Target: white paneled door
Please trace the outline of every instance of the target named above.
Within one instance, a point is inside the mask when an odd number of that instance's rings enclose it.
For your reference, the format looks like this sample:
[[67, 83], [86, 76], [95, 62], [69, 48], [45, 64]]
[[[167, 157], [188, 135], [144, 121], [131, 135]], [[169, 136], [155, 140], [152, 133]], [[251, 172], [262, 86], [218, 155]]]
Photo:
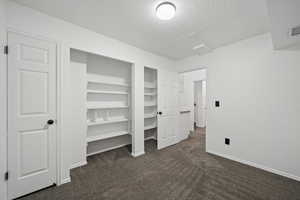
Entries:
[[55, 123], [56, 115], [56, 44], [9, 32], [8, 37], [9, 52], [8, 57], [8, 170], [9, 174], [8, 185], [8, 193], [9, 199], [16, 198], [52, 185], [56, 182], [56, 127]]
[[178, 141], [178, 133], [179, 127], [178, 122], [179, 118], [178, 91], [178, 74], [175, 72], [171, 72], [163, 70], [159, 70], [158, 73], [158, 143], [158, 149], [161, 149], [177, 143]]

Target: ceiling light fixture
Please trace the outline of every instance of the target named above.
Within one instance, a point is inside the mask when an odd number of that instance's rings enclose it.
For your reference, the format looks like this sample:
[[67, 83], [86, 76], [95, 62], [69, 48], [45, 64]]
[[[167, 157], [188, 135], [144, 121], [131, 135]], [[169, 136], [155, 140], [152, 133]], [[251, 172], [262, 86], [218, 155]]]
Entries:
[[173, 3], [169, 2], [163, 2], [159, 4], [156, 8], [156, 15], [159, 19], [164, 20], [168, 20], [172, 19], [175, 15], [176, 11], [176, 7]]

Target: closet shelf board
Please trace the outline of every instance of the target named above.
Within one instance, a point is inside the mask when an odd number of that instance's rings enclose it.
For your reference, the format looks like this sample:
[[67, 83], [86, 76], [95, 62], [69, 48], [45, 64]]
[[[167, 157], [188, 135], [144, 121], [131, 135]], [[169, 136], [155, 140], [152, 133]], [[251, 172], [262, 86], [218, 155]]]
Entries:
[[130, 133], [127, 131], [121, 131], [119, 132], [115, 132], [103, 134], [97, 136], [87, 137], [87, 143], [98, 141], [107, 139], [120, 136], [124, 135], [128, 135]]

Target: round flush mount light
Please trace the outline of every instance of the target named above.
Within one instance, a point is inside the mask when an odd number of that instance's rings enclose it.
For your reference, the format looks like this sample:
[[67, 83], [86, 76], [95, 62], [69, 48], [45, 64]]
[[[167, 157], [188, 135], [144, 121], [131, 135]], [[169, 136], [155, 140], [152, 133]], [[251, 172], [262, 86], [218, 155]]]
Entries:
[[172, 19], [175, 15], [176, 11], [176, 7], [173, 3], [169, 2], [163, 2], [159, 4], [158, 4], [156, 8], [156, 15], [159, 19], [164, 20], [168, 20]]

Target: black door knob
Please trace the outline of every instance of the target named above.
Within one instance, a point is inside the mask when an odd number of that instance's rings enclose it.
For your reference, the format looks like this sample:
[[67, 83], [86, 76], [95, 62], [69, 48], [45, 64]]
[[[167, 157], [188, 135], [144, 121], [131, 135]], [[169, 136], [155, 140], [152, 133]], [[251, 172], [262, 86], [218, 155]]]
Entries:
[[47, 121], [47, 124], [50, 125], [54, 124], [54, 120], [51, 119]]
[[157, 113], [160, 115], [162, 115], [162, 112], [160, 111]]

